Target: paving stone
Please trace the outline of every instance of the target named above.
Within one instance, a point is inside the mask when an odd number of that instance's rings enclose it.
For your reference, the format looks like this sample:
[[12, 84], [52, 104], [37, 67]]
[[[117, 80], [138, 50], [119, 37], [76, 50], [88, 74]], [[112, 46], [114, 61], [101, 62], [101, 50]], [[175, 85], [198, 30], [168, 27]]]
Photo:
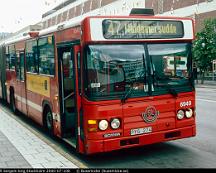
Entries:
[[0, 109], [0, 153], [2, 160], [0, 160], [0, 163], [2, 163], [2, 167], [7, 166], [7, 168], [27, 168], [31, 167], [36, 168], [77, 168], [77, 166], [65, 158], [60, 154], [54, 150], [51, 146], [48, 145], [27, 129]]
[[0, 130], [1, 141], [3, 141], [0, 145], [0, 155], [1, 153], [0, 162], [0, 168], [18, 168], [16, 167], [20, 166], [24, 165], [29, 168], [32, 167], [29, 164], [19, 152], [10, 142], [3, 134]]
[[0, 168], [6, 168], [7, 166], [8, 165], [4, 162], [1, 162], [0, 160]]

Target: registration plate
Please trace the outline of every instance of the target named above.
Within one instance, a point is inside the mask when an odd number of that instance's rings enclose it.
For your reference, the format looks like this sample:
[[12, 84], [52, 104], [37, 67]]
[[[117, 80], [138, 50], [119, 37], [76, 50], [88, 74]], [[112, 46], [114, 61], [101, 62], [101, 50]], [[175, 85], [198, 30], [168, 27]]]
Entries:
[[136, 135], [150, 133], [152, 132], [152, 127], [145, 127], [145, 128], [131, 129], [130, 134], [132, 135]]

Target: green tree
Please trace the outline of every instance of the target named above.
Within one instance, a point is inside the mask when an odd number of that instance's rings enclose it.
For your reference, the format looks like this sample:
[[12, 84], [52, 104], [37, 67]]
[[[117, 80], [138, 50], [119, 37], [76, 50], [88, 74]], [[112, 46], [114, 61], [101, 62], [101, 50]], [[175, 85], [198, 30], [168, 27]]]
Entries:
[[216, 18], [214, 19], [206, 19], [204, 22], [204, 27], [201, 31], [196, 34], [196, 40], [194, 41], [193, 48], [193, 59], [200, 71], [202, 78], [201, 82], [203, 85], [204, 81], [204, 76], [206, 72], [207, 71], [211, 69], [212, 65], [212, 60], [216, 59]]

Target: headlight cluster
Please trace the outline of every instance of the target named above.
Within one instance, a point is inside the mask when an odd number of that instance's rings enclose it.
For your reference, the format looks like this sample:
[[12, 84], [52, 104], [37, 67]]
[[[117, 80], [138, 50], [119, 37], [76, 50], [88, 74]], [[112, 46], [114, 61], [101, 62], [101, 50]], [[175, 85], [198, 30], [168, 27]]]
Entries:
[[[107, 129], [109, 125], [109, 122], [106, 120], [100, 120], [98, 125], [99, 129], [103, 131]], [[110, 125], [113, 130], [114, 128], [114, 130], [119, 128], [121, 123], [120, 124], [120, 120], [117, 118], [115, 118], [111, 120]]]
[[193, 115], [193, 110], [190, 108], [189, 108], [185, 110], [179, 110], [177, 113], [177, 118], [180, 120], [184, 118], [184, 117], [189, 118], [191, 118]]

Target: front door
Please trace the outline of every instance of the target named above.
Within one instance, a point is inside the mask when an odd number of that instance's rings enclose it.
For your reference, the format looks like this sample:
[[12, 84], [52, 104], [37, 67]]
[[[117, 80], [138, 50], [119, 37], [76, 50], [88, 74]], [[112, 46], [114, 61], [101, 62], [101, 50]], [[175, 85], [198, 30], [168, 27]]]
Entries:
[[16, 82], [16, 86], [15, 97], [17, 101], [16, 102], [16, 108], [25, 114], [27, 114], [26, 103], [26, 93], [25, 70], [24, 52], [23, 50], [21, 51], [17, 51], [16, 56], [17, 57], [16, 62], [16, 78], [17, 78]]
[[78, 45], [71, 45], [70, 43], [70, 45], [58, 47], [59, 67], [59, 74], [58, 72], [59, 80], [59, 88], [60, 104], [62, 135], [64, 139], [65, 140], [75, 146], [79, 153], [82, 149], [82, 143], [80, 139], [80, 106], [81, 108], [80, 88], [79, 84], [80, 78], [79, 69], [80, 71], [80, 46]]
[[61, 106], [62, 122], [62, 126], [63, 136], [66, 137], [74, 137], [75, 135], [75, 104], [75, 82], [74, 65], [74, 61], [72, 57], [72, 53], [73, 53], [70, 46], [66, 47], [60, 48], [58, 50], [58, 54], [60, 61], [60, 75], [61, 79], [60, 80], [60, 84], [59, 88], [61, 88], [60, 92], [61, 98]]

